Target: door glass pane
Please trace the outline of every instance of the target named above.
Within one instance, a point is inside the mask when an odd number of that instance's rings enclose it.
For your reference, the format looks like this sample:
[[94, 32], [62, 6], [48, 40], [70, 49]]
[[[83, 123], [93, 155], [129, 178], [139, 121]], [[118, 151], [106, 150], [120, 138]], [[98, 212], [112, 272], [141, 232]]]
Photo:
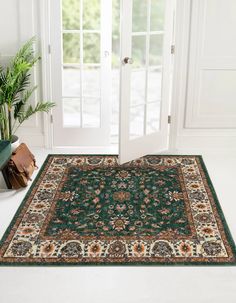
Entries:
[[79, 68], [71, 67], [64, 66], [63, 71], [63, 96], [69, 97], [70, 96], [80, 96], [80, 70]]
[[160, 111], [161, 103], [160, 101], [158, 102], [147, 104], [147, 111], [146, 128], [146, 134], [150, 134], [155, 132], [159, 130], [160, 120]]
[[86, 127], [91, 128], [99, 128], [100, 126], [100, 99], [85, 97], [83, 99], [83, 127], [86, 128]]
[[90, 66], [92, 67], [84, 67], [83, 74], [83, 95], [93, 97], [100, 98], [100, 68]]
[[146, 32], [147, 30], [147, 1], [133, 0], [133, 26], [132, 31], [135, 32]]
[[80, 61], [80, 38], [79, 34], [65, 33], [63, 35], [63, 62], [66, 63], [79, 63]]
[[83, 0], [83, 28], [87, 30], [99, 30], [100, 28], [100, 17], [101, 11], [100, 13], [101, 8], [100, 4], [100, 0]]
[[149, 64], [152, 65], [161, 65], [162, 63], [163, 42], [163, 35], [151, 35], [150, 40], [150, 47]]
[[80, 0], [62, 0], [62, 15], [63, 29], [65, 30], [69, 30], [73, 29], [79, 30], [80, 28]]
[[83, 45], [84, 53], [84, 63], [100, 63], [100, 34], [92, 33], [87, 33], [85, 34], [84, 35], [84, 41], [83, 39], [84, 47]]
[[150, 24], [151, 28], [151, 31], [160, 31], [164, 29], [164, 25], [165, 9], [165, 0], [151, 0], [151, 20]]
[[[145, 1], [133, 0], [133, 22], [132, 45], [132, 54], [133, 62], [131, 74], [131, 85], [130, 108], [130, 139], [137, 138], [146, 134], [150, 134], [158, 131], [160, 123], [160, 112], [162, 93], [162, 69], [163, 39], [164, 33], [156, 33], [156, 31], [163, 31], [164, 27], [164, 0], [155, 0]], [[145, 50], [149, 48], [149, 54], [147, 54]], [[149, 41], [149, 45], [145, 44]], [[136, 32], [134, 31], [143, 33], [133, 33]]]
[[162, 69], [155, 68], [157, 69], [151, 69], [149, 70], [148, 79], [148, 85], [147, 100], [148, 102], [152, 102], [156, 101], [161, 100], [162, 86]]
[[141, 104], [145, 103], [145, 88], [146, 74], [146, 70], [142, 69], [133, 69], [131, 75], [131, 105]]
[[144, 114], [145, 106], [143, 105], [139, 106], [131, 107], [130, 110], [130, 130], [129, 128], [130, 140], [135, 139], [144, 135]]
[[146, 36], [142, 35], [144, 36], [133, 36], [132, 39], [132, 50], [133, 66], [134, 68], [141, 67], [145, 66], [146, 62]]
[[[115, 24], [112, 25], [115, 30], [115, 35], [105, 38], [106, 32], [101, 33], [101, 22], [102, 18], [107, 19], [112, 12], [108, 11], [109, 6], [101, 5], [102, 0], [61, 0], [62, 8], [62, 25], [63, 59], [62, 73], [63, 85], [63, 114], [64, 126], [68, 127], [95, 128], [99, 128], [101, 123], [100, 119], [101, 111], [101, 70], [105, 71], [109, 74], [109, 66], [101, 66], [101, 50], [104, 49], [106, 44], [106, 50], [110, 55], [111, 51], [109, 44], [108, 39], [113, 39], [116, 51], [113, 62], [116, 62], [116, 85], [119, 85], [119, 68], [120, 60], [119, 53], [120, 43], [119, 30], [120, 12], [119, 8], [120, 0], [114, 0], [114, 6], [116, 10]], [[118, 88], [115, 93], [117, 96]], [[103, 6], [103, 12], [100, 11]], [[100, 39], [104, 36], [103, 40]]]
[[63, 101], [63, 122], [65, 127], [80, 127], [81, 125], [80, 106], [80, 99], [78, 98], [64, 98]]

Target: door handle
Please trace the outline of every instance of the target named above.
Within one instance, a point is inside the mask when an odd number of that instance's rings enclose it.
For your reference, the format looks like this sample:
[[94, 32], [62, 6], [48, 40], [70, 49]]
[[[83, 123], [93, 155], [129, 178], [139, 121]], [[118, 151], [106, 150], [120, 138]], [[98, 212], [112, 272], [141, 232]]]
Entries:
[[128, 57], [125, 57], [122, 61], [123, 64], [133, 64], [133, 59]]

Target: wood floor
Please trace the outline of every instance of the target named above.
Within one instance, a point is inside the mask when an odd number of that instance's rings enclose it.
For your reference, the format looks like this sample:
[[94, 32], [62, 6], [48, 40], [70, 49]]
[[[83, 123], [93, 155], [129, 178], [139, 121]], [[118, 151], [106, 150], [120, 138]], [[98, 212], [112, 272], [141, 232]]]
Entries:
[[[40, 267], [10, 267], [1, 267], [0, 272], [0, 303], [37, 303], [41, 302], [60, 303], [70, 303], [74, 302], [85, 303], [160, 303], [222, 303], [236, 303], [236, 267], [69, 267]], [[235, 196], [236, 186], [236, 155], [228, 153], [212, 153], [208, 152], [202, 154], [215, 188], [233, 237], [236, 242], [236, 200]], [[28, 189], [24, 189], [17, 192], [4, 190], [0, 191], [0, 238], [10, 222]], [[48, 153], [56, 152], [40, 149], [33, 149], [34, 154], [40, 167]], [[111, 153], [115, 150], [98, 150], [82, 150], [66, 151], [70, 153]], [[190, 154], [201, 154], [198, 150]], [[179, 154], [186, 154], [186, 152], [179, 152]]]

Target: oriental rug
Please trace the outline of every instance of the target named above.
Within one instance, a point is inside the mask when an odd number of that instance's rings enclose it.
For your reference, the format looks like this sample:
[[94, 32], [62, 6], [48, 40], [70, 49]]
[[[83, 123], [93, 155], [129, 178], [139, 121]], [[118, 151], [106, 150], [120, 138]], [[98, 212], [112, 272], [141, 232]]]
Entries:
[[2, 239], [0, 246], [0, 265], [236, 265], [236, 252], [234, 243], [228, 228], [211, 182], [201, 156], [147, 156], [123, 165], [119, 165], [117, 156], [91, 155], [49, 155]]

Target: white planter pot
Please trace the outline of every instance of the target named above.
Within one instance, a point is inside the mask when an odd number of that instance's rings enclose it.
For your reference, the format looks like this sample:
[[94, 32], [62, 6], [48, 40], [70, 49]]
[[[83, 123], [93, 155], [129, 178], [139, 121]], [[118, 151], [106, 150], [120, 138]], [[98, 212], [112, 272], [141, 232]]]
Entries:
[[18, 137], [14, 135], [13, 134], [12, 138], [11, 148], [12, 154], [20, 144], [20, 141]]

